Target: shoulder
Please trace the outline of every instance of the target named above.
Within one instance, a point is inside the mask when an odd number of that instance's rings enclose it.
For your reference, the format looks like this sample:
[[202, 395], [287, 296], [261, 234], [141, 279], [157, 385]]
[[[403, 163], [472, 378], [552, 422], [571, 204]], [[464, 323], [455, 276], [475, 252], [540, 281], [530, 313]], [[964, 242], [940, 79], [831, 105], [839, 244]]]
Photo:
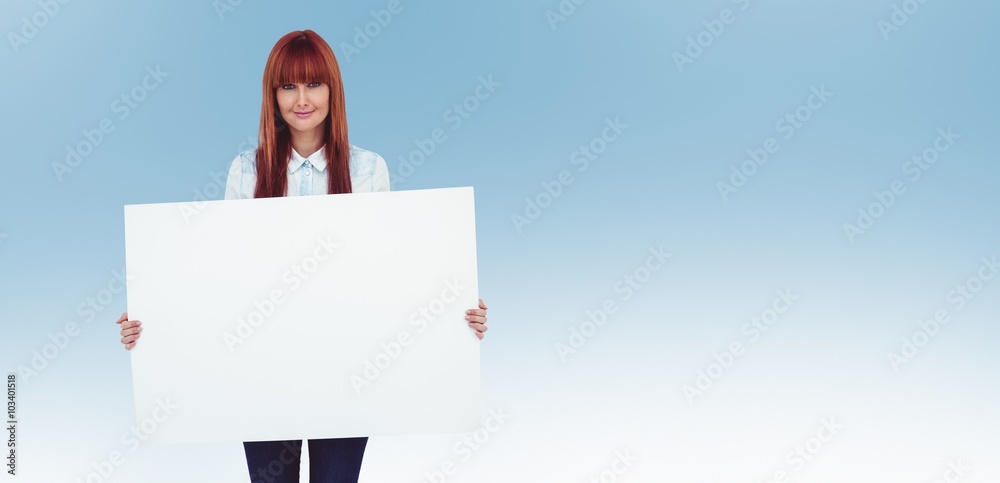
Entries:
[[369, 192], [390, 191], [389, 173], [385, 160], [378, 154], [368, 150], [351, 145], [350, 167], [353, 192]]
[[251, 173], [256, 174], [256, 148], [254, 148], [238, 153], [230, 165], [230, 173]]
[[350, 169], [352, 177], [357, 176], [365, 176], [374, 174], [377, 168], [385, 165], [384, 159], [378, 154], [372, 151], [351, 144], [350, 147]]
[[236, 199], [253, 198], [253, 194], [256, 182], [256, 173], [255, 148], [251, 150], [240, 152], [233, 160], [230, 166], [226, 180], [225, 194], [224, 199]]

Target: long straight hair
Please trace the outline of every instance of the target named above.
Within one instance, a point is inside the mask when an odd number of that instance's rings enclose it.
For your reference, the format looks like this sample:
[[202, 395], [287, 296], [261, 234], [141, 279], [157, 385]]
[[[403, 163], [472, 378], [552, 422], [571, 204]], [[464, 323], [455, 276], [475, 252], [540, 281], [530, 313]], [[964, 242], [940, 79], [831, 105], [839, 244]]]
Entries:
[[276, 98], [276, 89], [284, 84], [322, 82], [329, 86], [329, 113], [324, 122], [325, 157], [327, 162], [328, 194], [352, 193], [349, 165], [350, 153], [342, 79], [336, 58], [330, 46], [317, 34], [311, 30], [291, 31], [279, 39], [270, 53], [264, 71], [262, 86], [262, 104], [256, 156], [257, 181], [254, 194], [255, 198], [286, 196], [287, 191], [288, 165], [292, 152], [290, 130], [278, 110]]

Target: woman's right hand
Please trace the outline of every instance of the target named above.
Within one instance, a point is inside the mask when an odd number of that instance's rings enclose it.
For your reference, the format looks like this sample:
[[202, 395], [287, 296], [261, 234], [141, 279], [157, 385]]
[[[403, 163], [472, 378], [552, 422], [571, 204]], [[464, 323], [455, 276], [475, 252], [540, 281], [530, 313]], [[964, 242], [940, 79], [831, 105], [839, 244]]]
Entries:
[[121, 333], [122, 337], [121, 342], [125, 345], [125, 349], [129, 350], [134, 346], [137, 339], [141, 334], [142, 329], [141, 325], [141, 321], [135, 320], [128, 320], [127, 311], [115, 322], [121, 325]]

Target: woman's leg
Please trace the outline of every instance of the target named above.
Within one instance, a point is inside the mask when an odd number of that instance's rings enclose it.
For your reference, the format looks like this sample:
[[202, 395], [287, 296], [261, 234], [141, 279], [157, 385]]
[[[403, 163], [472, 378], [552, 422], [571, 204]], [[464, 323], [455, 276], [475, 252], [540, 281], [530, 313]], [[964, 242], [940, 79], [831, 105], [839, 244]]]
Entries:
[[310, 483], [357, 483], [367, 442], [369, 437], [357, 437], [355, 438], [314, 439], [308, 440], [309, 448], [310, 474]]
[[244, 446], [251, 483], [299, 483], [301, 447], [302, 440], [290, 440], [288, 441], [273, 441], [243, 442]]

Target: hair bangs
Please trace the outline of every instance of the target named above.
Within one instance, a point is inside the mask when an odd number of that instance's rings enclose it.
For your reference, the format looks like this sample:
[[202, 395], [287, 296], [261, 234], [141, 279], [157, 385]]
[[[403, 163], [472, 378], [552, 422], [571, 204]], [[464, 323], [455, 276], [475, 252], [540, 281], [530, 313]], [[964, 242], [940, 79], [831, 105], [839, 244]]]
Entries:
[[276, 57], [276, 81], [272, 86], [273, 90], [286, 84], [321, 82], [328, 85], [332, 85], [331, 68], [327, 64], [323, 54], [313, 43], [304, 37], [288, 43], [285, 53]]

